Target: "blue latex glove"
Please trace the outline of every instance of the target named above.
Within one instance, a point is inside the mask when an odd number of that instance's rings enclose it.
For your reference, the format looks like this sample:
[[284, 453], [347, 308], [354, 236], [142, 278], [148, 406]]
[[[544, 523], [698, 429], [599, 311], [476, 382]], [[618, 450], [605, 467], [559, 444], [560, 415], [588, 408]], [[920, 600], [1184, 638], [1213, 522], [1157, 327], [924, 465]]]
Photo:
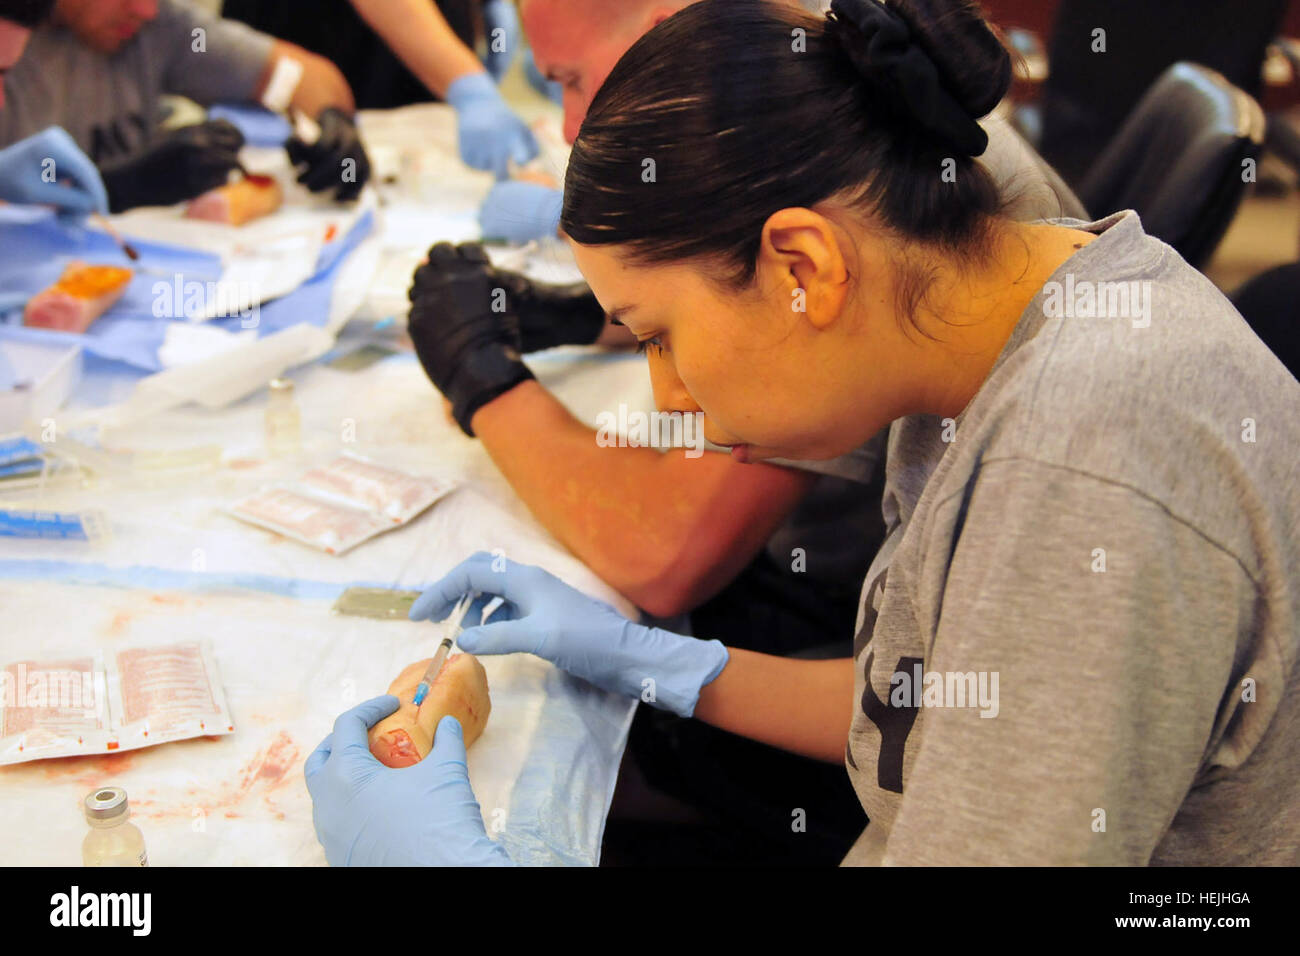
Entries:
[[538, 146], [531, 131], [524, 122], [511, 111], [487, 73], [470, 73], [461, 76], [451, 84], [444, 99], [457, 111], [459, 151], [462, 161], [474, 168], [492, 171], [501, 180], [508, 175], [510, 160], [521, 166], [539, 154]]
[[585, 596], [542, 569], [480, 552], [460, 564], [415, 600], [409, 615], [412, 620], [443, 620], [461, 596], [472, 591], [479, 592], [465, 619], [468, 623], [480, 620], [483, 607], [497, 596], [505, 601], [487, 623], [465, 628], [456, 641], [462, 650], [474, 654], [532, 653], [607, 691], [634, 697], [683, 717], [692, 717], [701, 689], [720, 674], [730, 658], [726, 647], [717, 641], [706, 641], [631, 622], [609, 606]]
[[337, 717], [333, 731], [305, 761], [304, 773], [313, 804], [313, 824], [331, 866], [467, 866], [514, 865], [506, 851], [487, 836], [478, 803], [469, 784], [462, 727], [454, 717], [446, 716], [437, 725], [432, 752], [418, 764], [398, 770], [384, 766], [370, 753], [367, 735], [369, 728], [398, 709], [398, 699], [390, 694], [369, 700]]
[[522, 29], [514, 3], [509, 0], [485, 0], [482, 10], [487, 41], [487, 48], [484, 65], [498, 84], [508, 71], [522, 42]]
[[84, 215], [93, 212], [108, 213], [108, 199], [104, 184], [96, 167], [64, 129], [52, 126], [0, 151], [0, 199], [19, 204], [41, 204], [53, 206], [62, 214]]
[[558, 230], [563, 200], [562, 191], [534, 183], [516, 180], [495, 183], [482, 203], [479, 212], [479, 221], [483, 237], [487, 239], [504, 239], [517, 242], [525, 242], [531, 239], [554, 238]]

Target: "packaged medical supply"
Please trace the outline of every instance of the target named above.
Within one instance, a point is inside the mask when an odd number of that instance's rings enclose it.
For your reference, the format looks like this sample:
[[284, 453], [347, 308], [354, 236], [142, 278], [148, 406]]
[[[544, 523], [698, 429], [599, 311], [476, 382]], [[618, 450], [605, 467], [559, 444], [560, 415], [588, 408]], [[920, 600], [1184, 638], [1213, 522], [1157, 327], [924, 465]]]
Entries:
[[188, 478], [200, 472], [214, 470], [220, 466], [225, 449], [219, 444], [209, 444], [188, 446], [126, 449], [106, 447], [94, 427], [73, 430], [61, 429], [38, 445], [47, 461], [92, 474], [100, 484], [148, 485]]
[[97, 543], [107, 538], [109, 525], [103, 512], [96, 510], [76, 512], [59, 512], [12, 509], [0, 509], [0, 537], [73, 540]]
[[106, 655], [98, 653], [60, 659], [16, 661], [0, 668], [0, 765], [49, 758], [126, 751], [182, 739], [232, 733], [234, 728], [209, 645], [198, 640], [168, 645], [120, 649]]
[[341, 354], [325, 363], [329, 367], [336, 370], [347, 372], [360, 372], [393, 355], [399, 354], [396, 350], [381, 343], [370, 342]]
[[0, 467], [8, 466], [41, 458], [44, 452], [43, 447], [21, 435], [0, 438]]
[[229, 510], [233, 516], [335, 555], [342, 554], [371, 537], [392, 527], [391, 523], [375, 513], [333, 503], [317, 497], [308, 497], [282, 485], [262, 489], [232, 505]]
[[449, 482], [433, 478], [419, 477], [381, 466], [358, 455], [345, 453], [326, 465], [309, 471], [301, 477], [300, 483], [314, 491], [382, 514], [398, 524], [408, 521], [450, 490], [452, 486]]
[[18, 477], [24, 477], [40, 473], [45, 467], [44, 459], [28, 459], [23, 461], [14, 462], [9, 464], [0, 464], [0, 480]]
[[417, 591], [359, 587], [348, 587], [336, 600], [331, 610], [336, 614], [383, 620], [408, 620], [408, 615], [411, 607], [421, 592]]
[[[85, 483], [87, 473], [78, 463], [50, 454], [43, 444], [21, 435], [13, 435], [0, 439], [0, 494], [23, 497], [22, 507], [28, 510], [39, 510], [46, 493], [80, 487]], [[9, 507], [16, 509], [21, 507], [15, 503]]]
[[292, 483], [268, 486], [232, 504], [227, 510], [233, 516], [338, 556], [377, 534], [408, 522], [457, 486], [448, 480], [416, 476], [380, 465], [359, 455], [344, 454], [327, 464], [314, 468]]

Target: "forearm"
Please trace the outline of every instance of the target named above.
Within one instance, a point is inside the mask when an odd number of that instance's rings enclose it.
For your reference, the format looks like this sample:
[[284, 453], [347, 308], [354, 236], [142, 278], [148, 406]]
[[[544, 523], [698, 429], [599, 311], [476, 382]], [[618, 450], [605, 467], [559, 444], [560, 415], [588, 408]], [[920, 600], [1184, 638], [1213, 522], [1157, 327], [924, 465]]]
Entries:
[[723, 456], [707, 453], [701, 459], [686, 459], [682, 451], [662, 453], [652, 448], [610, 448], [598, 446], [595, 431], [579, 422], [537, 382], [529, 380], [477, 410], [471, 426], [498, 467], [540, 522], [606, 581], [647, 612], [665, 617], [688, 609], [723, 587], [749, 562], [784, 514], [778, 501], [770, 514], [744, 520], [744, 527], [713, 533], [704, 526], [736, 504], [729, 499]]
[[303, 74], [290, 100], [290, 106], [313, 118], [317, 117], [327, 108], [334, 107], [350, 115], [355, 112], [355, 100], [346, 79], [333, 62], [293, 44], [277, 40], [274, 45], [256, 94], [259, 100], [265, 94], [277, 62], [282, 58], [293, 59], [303, 66]]
[[771, 656], [729, 647], [730, 660], [719, 676], [703, 688], [693, 716], [719, 728], [792, 752], [833, 763], [843, 762], [852, 717], [854, 682], [853, 661], [849, 658], [809, 661]]
[[484, 68], [476, 56], [454, 33], [435, 5], [427, 0], [350, 0], [358, 13], [383, 40], [408, 69], [432, 92], [442, 98], [451, 83], [460, 76], [472, 72], [483, 72]]

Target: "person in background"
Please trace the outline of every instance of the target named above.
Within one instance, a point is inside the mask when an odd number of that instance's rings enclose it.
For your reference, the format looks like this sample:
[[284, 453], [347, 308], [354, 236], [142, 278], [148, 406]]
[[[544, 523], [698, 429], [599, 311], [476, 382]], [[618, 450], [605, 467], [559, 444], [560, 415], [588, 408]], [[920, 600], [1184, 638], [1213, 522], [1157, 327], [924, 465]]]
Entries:
[[[223, 14], [280, 37], [290, 39], [338, 64], [356, 92], [359, 108], [389, 108], [440, 97], [457, 111], [459, 155], [467, 165], [506, 178], [512, 164], [525, 164], [539, 153], [531, 130], [508, 106], [496, 87], [521, 45], [519, 19], [511, 0], [366, 0], [292, 0], [271, 4], [256, 0], [224, 0]], [[486, 36], [486, 66], [472, 50], [480, 19]]]
[[322, 135], [310, 144], [294, 137], [286, 144], [291, 158], [301, 169], [300, 181], [319, 191], [332, 190], [338, 199], [355, 198], [369, 174], [369, 165], [352, 117], [354, 106], [351, 92], [340, 72], [328, 60], [240, 24], [205, 15], [179, 0], [57, 0], [52, 21], [34, 31], [26, 53], [6, 77], [7, 110], [0, 114], [0, 146], [11, 144], [53, 123], [63, 127], [100, 168], [112, 211], [184, 201], [225, 182], [230, 171], [236, 169], [243, 136], [227, 121], [211, 121], [166, 132], [159, 127], [159, 96], [178, 93], [203, 104], [259, 100], [268, 88], [279, 60], [292, 60], [302, 68], [289, 107], [316, 120]]
[[4, 105], [4, 82], [8, 73], [21, 58], [34, 28], [44, 22], [52, 11], [55, 0], [3, 0], [0, 4], [0, 110]]
[[[577, 135], [588, 105], [607, 73], [631, 43], [658, 23], [696, 0], [623, 0], [614, 4], [600, 0], [520, 0], [521, 18], [537, 67], [545, 77], [561, 86], [565, 139], [571, 143]], [[560, 207], [560, 191], [526, 181], [498, 183], [488, 194], [479, 212], [484, 237], [521, 241], [555, 235]], [[1000, 179], [1007, 179], [1017, 166], [1033, 171], [1019, 182], [1021, 208], [1060, 199], [1054, 212], [1082, 216], [1086, 213], [1064, 181], [1030, 146], [1001, 119], [990, 117], [983, 122], [995, 138], [986, 160]], [[804, 0], [800, 5], [811, 9], [826, 6], [816, 0]]]
[[[61, 214], [76, 215], [108, 212], [106, 192], [97, 169], [65, 131], [58, 127], [50, 127], [0, 150], [0, 201], [19, 204], [39, 204], [55, 207]], [[54, 0], [0, 0], [0, 113], [4, 108], [4, 80], [7, 73], [21, 58], [33, 29], [45, 22], [53, 11]]]
[[[463, 594], [477, 594], [467, 618], [500, 596], [498, 613], [457, 638], [467, 654], [532, 653], [603, 689], [637, 699], [651, 688], [652, 706], [833, 763], [846, 770], [870, 822], [842, 862], [867, 865], [1293, 866], [1300, 862], [1300, 386], [1215, 287], [1125, 210], [1098, 221], [1018, 222], [1007, 216], [996, 182], [976, 160], [990, 140], [979, 124], [1010, 86], [1011, 61], [970, 0], [835, 0], [825, 21], [776, 3], [711, 0], [666, 19], [623, 56], [593, 101], [569, 163], [562, 223], [580, 267], [603, 305], [645, 343], [660, 409], [703, 415], [706, 435], [742, 460], [830, 459], [890, 426], [884, 509], [889, 531], [866, 576], [853, 654], [834, 661], [787, 660], [632, 622], [539, 569], [476, 553], [416, 599], [410, 619], [443, 620]], [[467, 774], [465, 746], [455, 717], [441, 719], [431, 754], [416, 766], [390, 771], [368, 751], [365, 732], [399, 703], [387, 695], [348, 710], [304, 766], [318, 836], [332, 865], [509, 865], [507, 851], [489, 838]], [[494, 290], [485, 278], [456, 291], [489, 302]], [[1135, 300], [1099, 299], [1118, 284], [1136, 288]], [[645, 155], [659, 159], [653, 184], [639, 176]]]
[[[785, 655], [848, 654], [862, 578], [884, 534], [880, 503], [883, 480], [883, 435], [832, 461], [743, 463], [715, 451], [690, 459], [683, 450], [599, 446], [595, 431], [578, 420], [532, 376], [517, 354], [561, 343], [591, 343], [606, 326], [604, 311], [588, 290], [552, 290], [491, 268], [481, 256], [434, 250], [413, 281], [410, 329], [418, 356], [467, 433], [476, 436], [538, 520], [601, 577], [649, 614], [666, 619], [689, 612], [692, 631], [767, 653]], [[693, 805], [710, 805], [731, 821], [758, 818], [766, 808], [749, 808], [755, 794], [778, 793], [749, 781], [774, 780], [791, 791], [826, 796], [826, 802], [809, 809], [809, 833], [767, 830], [792, 853], [836, 859], [861, 828], [861, 812], [841, 773], [812, 760], [768, 750], [703, 725], [641, 707], [629, 749], [655, 787], [676, 792]], [[619, 58], [639, 37], [691, 2], [568, 0], [524, 0], [522, 15], [540, 68], [563, 86], [566, 135], [576, 136], [592, 99]], [[990, 149], [978, 161], [992, 172], [1013, 219], [1033, 220], [1063, 215], [1084, 216], [1079, 202], [1005, 122], [985, 120]], [[505, 291], [509, 312], [498, 312], [459, 290], [486, 278]], [[655, 380], [656, 399], [663, 404], [662, 384]]]

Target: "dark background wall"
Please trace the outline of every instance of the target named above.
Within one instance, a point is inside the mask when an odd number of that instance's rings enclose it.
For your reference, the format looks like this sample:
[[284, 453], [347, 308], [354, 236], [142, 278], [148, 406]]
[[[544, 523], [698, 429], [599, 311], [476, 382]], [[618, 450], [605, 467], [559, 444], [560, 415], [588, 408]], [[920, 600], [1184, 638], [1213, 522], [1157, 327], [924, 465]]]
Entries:
[[[981, 0], [981, 4], [992, 20], [1002, 27], [1021, 27], [1035, 31], [1046, 45], [1050, 42], [1051, 31], [1059, 0]], [[1265, 109], [1276, 109], [1300, 103], [1300, 77], [1286, 87], [1268, 86], [1264, 88], [1261, 99]], [[1220, 24], [1210, 23], [1193, 24], [1191, 28], [1209, 30], [1232, 30], [1231, 22], [1234, 12], [1249, 6], [1255, 0], [1221, 0], [1220, 4], [1226, 21]], [[1282, 34], [1300, 40], [1300, 0], [1290, 0], [1284, 16]], [[1184, 6], [1179, 0], [1131, 0], [1132, 3], [1164, 6], [1170, 10], [1170, 23], [1181, 23], [1180, 10]]]

